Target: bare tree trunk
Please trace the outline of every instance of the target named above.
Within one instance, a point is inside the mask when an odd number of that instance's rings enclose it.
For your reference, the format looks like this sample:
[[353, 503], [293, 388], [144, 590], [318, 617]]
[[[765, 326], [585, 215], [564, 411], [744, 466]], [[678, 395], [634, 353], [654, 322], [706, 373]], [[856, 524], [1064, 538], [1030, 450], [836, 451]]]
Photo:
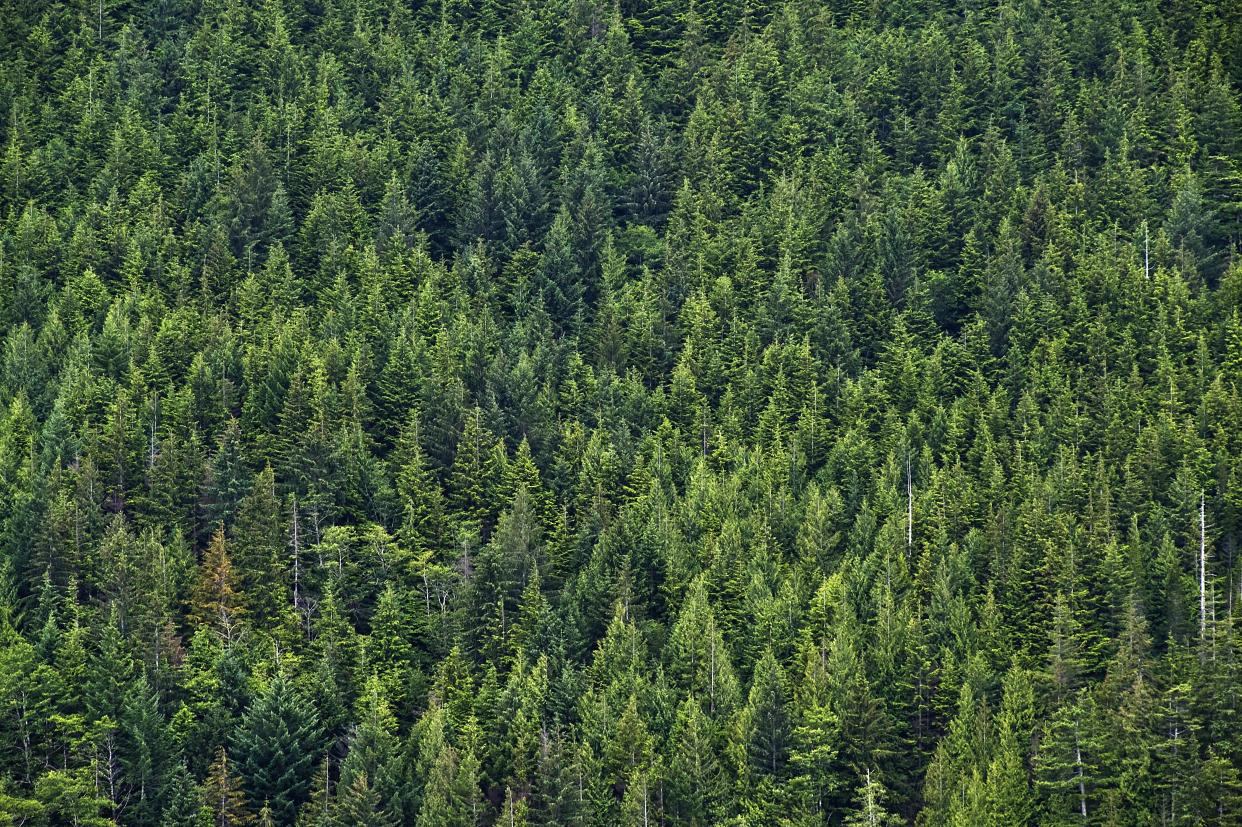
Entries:
[[1078, 780], [1078, 788], [1080, 796], [1080, 802], [1081, 814], [1084, 821], [1087, 819], [1087, 801], [1085, 791], [1085, 785], [1080, 748], [1078, 742], [1077, 721], [1075, 727], [1076, 772]]
[[866, 802], [868, 824], [874, 827], [878, 826], [878, 821], [875, 804], [874, 791], [871, 784], [870, 772], [869, 767], [865, 769], [866, 781]]
[[1200, 513], [1200, 545], [1199, 566], [1200, 616], [1200, 633], [1201, 641], [1206, 640], [1206, 578], [1205, 574], [1206, 552], [1205, 523], [1205, 507], [1204, 494], [1201, 490]]
[[1144, 229], [1145, 233], [1144, 244], [1144, 269], [1145, 281], [1149, 279], [1149, 237], [1147, 221], [1144, 221]]

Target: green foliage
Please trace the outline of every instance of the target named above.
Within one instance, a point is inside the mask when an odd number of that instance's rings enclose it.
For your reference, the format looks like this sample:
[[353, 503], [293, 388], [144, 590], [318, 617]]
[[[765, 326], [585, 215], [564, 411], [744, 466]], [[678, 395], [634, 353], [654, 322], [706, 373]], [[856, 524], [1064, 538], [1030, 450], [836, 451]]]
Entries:
[[315, 757], [321, 744], [316, 715], [299, 692], [282, 677], [277, 677], [263, 696], [257, 700], [247, 712], [234, 738], [234, 753], [240, 756], [237, 766], [244, 780], [244, 788], [250, 801], [264, 801], [277, 823], [290, 823], [308, 796]]
[[501, 825], [506, 824], [1233, 824], [1242, 804], [1237, 616], [1242, 575], [1242, 208], [1242, 20], [1229, 4], [826, 2], [800, 0], [411, 4], [98, 1], [0, 7], [0, 822], [31, 824]]

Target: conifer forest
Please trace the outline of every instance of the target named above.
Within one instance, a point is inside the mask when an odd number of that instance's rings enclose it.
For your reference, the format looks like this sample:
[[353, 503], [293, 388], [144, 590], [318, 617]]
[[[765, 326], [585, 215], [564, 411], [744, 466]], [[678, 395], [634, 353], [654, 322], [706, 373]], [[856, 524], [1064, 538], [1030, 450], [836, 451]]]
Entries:
[[520, 827], [1242, 825], [1242, 2], [1193, 0], [0, 0], [0, 823], [23, 827]]

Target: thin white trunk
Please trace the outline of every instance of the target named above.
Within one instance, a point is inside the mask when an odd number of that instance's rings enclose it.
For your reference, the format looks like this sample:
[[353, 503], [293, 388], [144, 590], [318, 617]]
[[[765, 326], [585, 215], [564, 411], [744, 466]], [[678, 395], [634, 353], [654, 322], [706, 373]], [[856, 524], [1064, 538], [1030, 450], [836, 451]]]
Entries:
[[158, 425], [159, 405], [158, 392], [154, 395], [153, 402], [153, 416], [151, 426], [148, 469], [153, 469], [157, 451], [156, 434]]
[[1085, 822], [1087, 815], [1087, 803], [1085, 791], [1085, 784], [1083, 776], [1082, 762], [1080, 750], [1077, 740], [1077, 728], [1075, 732], [1076, 767], [1080, 799], [1081, 815]]
[[878, 824], [877, 816], [875, 809], [874, 790], [872, 789], [869, 768], [866, 769], [866, 800], [868, 823], [874, 827]]
[[1199, 566], [1200, 616], [1200, 632], [1201, 640], [1206, 640], [1206, 578], [1205, 574], [1206, 552], [1205, 527], [1205, 509], [1204, 494], [1201, 490], [1200, 515], [1200, 545]]

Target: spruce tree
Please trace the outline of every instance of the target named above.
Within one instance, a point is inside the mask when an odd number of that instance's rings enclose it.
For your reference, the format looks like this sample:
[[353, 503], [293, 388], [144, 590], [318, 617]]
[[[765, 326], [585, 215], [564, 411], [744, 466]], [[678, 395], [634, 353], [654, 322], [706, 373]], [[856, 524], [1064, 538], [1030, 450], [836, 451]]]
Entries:
[[250, 801], [265, 801], [277, 823], [292, 823], [298, 808], [306, 801], [311, 785], [311, 777], [321, 738], [317, 717], [300, 693], [281, 675], [273, 681], [265, 694], [256, 701], [246, 713], [233, 739], [233, 750], [239, 757], [237, 766], [244, 780], [244, 788]]
[[269, 623], [282, 615], [289, 601], [284, 593], [284, 569], [282, 558], [286, 542], [281, 503], [276, 494], [274, 475], [269, 465], [255, 477], [251, 491], [239, 504], [233, 534], [233, 562], [243, 575], [243, 587], [256, 622]]
[[458, 441], [447, 486], [448, 504], [452, 514], [460, 523], [473, 525], [484, 539], [490, 533], [499, 505], [498, 496], [504, 465], [504, 449], [482, 422], [482, 412], [477, 408], [465, 417], [465, 426]]

